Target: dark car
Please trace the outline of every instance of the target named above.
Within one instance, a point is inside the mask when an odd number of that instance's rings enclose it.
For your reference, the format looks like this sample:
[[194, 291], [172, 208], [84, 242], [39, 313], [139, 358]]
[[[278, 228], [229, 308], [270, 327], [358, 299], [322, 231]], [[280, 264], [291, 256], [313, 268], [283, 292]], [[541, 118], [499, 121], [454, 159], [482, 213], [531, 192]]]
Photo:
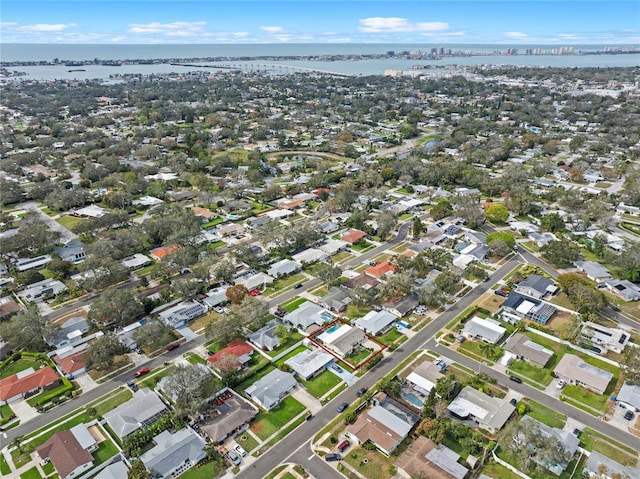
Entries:
[[489, 276], [485, 276], [487, 277], [484, 277], [482, 281], [485, 282], [486, 282], [490, 281], [490, 277]]
[[351, 444], [349, 440], [344, 440], [344, 441], [340, 443], [337, 449], [341, 452], [344, 452]]
[[330, 453], [325, 455], [325, 461], [337, 461], [341, 460], [341, 455], [336, 453]]
[[580, 429], [576, 428], [573, 431], [573, 435], [576, 437], [580, 437], [580, 436], [582, 432]]
[[310, 412], [306, 414], [305, 419], [306, 420], [308, 421], [312, 419], [313, 417], [312, 413]]
[[168, 350], [166, 351], [171, 351], [179, 347], [179, 343], [171, 343], [173, 344], [169, 344], [166, 349]]
[[337, 409], [337, 412], [341, 413], [342, 412], [348, 407], [348, 403], [344, 402], [340, 404]]
[[509, 378], [510, 380], [520, 384], [522, 383], [522, 379], [516, 376], [510, 376]]
[[137, 385], [132, 381], [131, 380], [126, 382], [127, 386], [134, 392], [136, 392], [138, 389]]
[[302, 283], [297, 283], [296, 285], [295, 283], [294, 289], [298, 289], [302, 287], [303, 286]]
[[510, 401], [510, 403], [511, 405], [516, 406], [517, 404], [517, 399], [513, 398]]
[[359, 397], [365, 394], [367, 390], [367, 388], [365, 387], [361, 387], [357, 392], [357, 396]]
[[629, 420], [633, 419], [634, 415], [634, 413], [632, 411], [628, 410], [624, 415], [624, 419]]
[[508, 297], [509, 293], [508, 291], [500, 289], [501, 290], [496, 290], [494, 293], [497, 295], [504, 297]]

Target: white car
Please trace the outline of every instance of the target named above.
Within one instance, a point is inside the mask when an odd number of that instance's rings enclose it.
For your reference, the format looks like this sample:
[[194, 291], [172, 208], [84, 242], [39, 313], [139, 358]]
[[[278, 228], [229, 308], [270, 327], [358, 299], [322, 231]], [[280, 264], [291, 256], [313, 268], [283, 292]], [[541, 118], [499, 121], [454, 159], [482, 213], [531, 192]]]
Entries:
[[238, 444], [236, 444], [233, 448], [235, 452], [237, 452], [241, 457], [245, 457], [247, 454], [247, 452]]
[[556, 386], [558, 389], [562, 389], [566, 384], [567, 383], [563, 380], [561, 379], [557, 382]]

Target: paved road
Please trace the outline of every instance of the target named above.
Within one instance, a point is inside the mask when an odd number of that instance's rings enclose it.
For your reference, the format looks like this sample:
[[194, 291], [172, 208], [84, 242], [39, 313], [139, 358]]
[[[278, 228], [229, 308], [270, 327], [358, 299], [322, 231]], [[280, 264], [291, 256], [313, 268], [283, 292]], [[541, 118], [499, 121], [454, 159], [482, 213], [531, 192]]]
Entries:
[[257, 479], [263, 477], [265, 472], [270, 470], [282, 463], [293, 462], [300, 464], [318, 478], [324, 478], [341, 477], [329, 464], [317, 458], [309, 459], [313, 453], [310, 447], [310, 439], [337, 415], [336, 408], [341, 402], [353, 403], [357, 398], [356, 391], [362, 387], [370, 388], [382, 377], [386, 375], [429, 339], [433, 337], [438, 331], [462, 311], [468, 307], [490, 288], [493, 283], [504, 276], [518, 264], [518, 258], [514, 257], [492, 274], [490, 282], [482, 283], [422, 329], [417, 334], [402, 345], [390, 356], [385, 358], [370, 371], [356, 382], [353, 387], [348, 388], [329, 403], [308, 422], [303, 424], [277, 444], [264, 456], [258, 460], [246, 470], [241, 472], [237, 477], [245, 479]]
[[[636, 449], [640, 451], [640, 438], [584, 412], [537, 389], [524, 383], [520, 384], [510, 381], [508, 376], [487, 366], [481, 368], [481, 372], [496, 379], [498, 383], [518, 392], [527, 397], [545, 405], [550, 408], [576, 420], [589, 427], [600, 432], [613, 439]], [[457, 363], [475, 371], [479, 370], [480, 363], [468, 357], [443, 346], [439, 346], [432, 337], [422, 347], [439, 352]]]

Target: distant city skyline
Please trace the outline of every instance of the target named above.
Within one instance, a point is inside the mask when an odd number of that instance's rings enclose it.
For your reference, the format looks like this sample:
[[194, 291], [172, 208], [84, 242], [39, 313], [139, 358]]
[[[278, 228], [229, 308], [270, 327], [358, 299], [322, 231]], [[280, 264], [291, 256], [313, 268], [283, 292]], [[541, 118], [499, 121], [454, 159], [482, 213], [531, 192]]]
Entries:
[[0, 27], [0, 43], [190, 44], [275, 43], [386, 43], [556, 45], [595, 44], [640, 45], [640, 0], [604, 1], [555, 1], [551, 0], [533, 1], [510, 0], [486, 1], [390, 1], [291, 0], [287, 1], [203, 0], [170, 1], [146, 0], [113, 0], [107, 1], [3, 0]]

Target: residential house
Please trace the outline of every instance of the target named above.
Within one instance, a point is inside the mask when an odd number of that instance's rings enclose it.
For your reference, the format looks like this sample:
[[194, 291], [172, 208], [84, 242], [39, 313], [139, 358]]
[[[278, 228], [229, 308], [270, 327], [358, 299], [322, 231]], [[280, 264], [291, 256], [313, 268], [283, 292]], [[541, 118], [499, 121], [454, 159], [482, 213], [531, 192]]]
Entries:
[[212, 308], [220, 305], [225, 303], [229, 301], [226, 295], [226, 292], [229, 287], [226, 283], [222, 285], [212, 289], [208, 291], [206, 297], [202, 300], [208, 308]]
[[276, 280], [271, 276], [261, 272], [246, 274], [236, 278], [234, 283], [243, 285], [249, 290], [260, 288], [261, 289], [265, 289], [267, 284], [270, 284]]
[[397, 316], [387, 311], [371, 311], [362, 317], [357, 319], [354, 323], [355, 326], [363, 330], [365, 333], [376, 336], [387, 332], [392, 326], [398, 318]]
[[14, 261], [14, 265], [15, 269], [19, 272], [23, 272], [32, 269], [40, 269], [45, 267], [52, 259], [50, 255], [43, 255], [32, 258], [19, 258]]
[[494, 433], [500, 430], [515, 410], [515, 407], [511, 404], [507, 400], [489, 396], [478, 390], [470, 386], [465, 386], [455, 399], [451, 402], [447, 408], [455, 417], [466, 420], [472, 420], [476, 422], [480, 428], [485, 429], [490, 432]]
[[640, 385], [631, 385], [625, 382], [619, 391], [616, 396], [617, 401], [628, 409], [640, 411]]
[[610, 280], [606, 280], [604, 283], [610, 292], [615, 295], [619, 297], [625, 301], [635, 301], [640, 300], [640, 287], [631, 282], [627, 280], [620, 280], [612, 279]]
[[230, 393], [231, 397], [226, 397], [223, 403], [218, 405], [215, 409], [215, 413], [198, 421], [200, 429], [215, 443], [221, 443], [228, 437], [233, 436], [244, 430], [248, 425], [256, 416], [259, 411], [256, 407], [246, 400], [229, 389], [225, 388], [221, 393]]
[[444, 472], [449, 476], [456, 479], [464, 479], [470, 469], [459, 463], [460, 455], [442, 444], [439, 444], [425, 455], [425, 459]]
[[592, 451], [589, 456], [585, 464], [583, 473], [585, 473], [592, 479], [630, 479], [640, 477], [640, 466], [632, 467], [628, 465], [623, 465], [596, 451]]
[[321, 304], [326, 307], [332, 311], [338, 312], [342, 312], [346, 310], [351, 301], [351, 298], [349, 292], [343, 288], [339, 287], [332, 287], [329, 291], [327, 295], [321, 298]]
[[441, 366], [429, 361], [424, 361], [414, 368], [412, 372], [405, 378], [417, 392], [425, 396], [428, 396], [431, 390], [435, 386], [437, 382], [443, 376]]
[[182, 302], [170, 308], [159, 313], [159, 318], [168, 326], [175, 328], [180, 328], [185, 326], [194, 319], [203, 315], [207, 312], [207, 308], [203, 305], [194, 301], [192, 302]]
[[61, 374], [66, 376], [69, 375], [78, 376], [85, 372], [86, 372], [86, 363], [84, 359], [85, 351], [86, 353], [87, 343], [74, 347], [68, 347], [58, 351], [56, 355], [52, 356], [52, 359], [56, 365]]
[[248, 218], [246, 221], [247, 228], [252, 229], [263, 225], [271, 221], [270, 217], [266, 215], [260, 215], [262, 216], [252, 217]]
[[150, 250], [150, 256], [156, 261], [162, 261], [168, 256], [176, 252], [181, 246], [174, 244], [167, 246], [161, 247]]
[[303, 351], [296, 355], [286, 360], [285, 364], [289, 365], [294, 374], [306, 381], [316, 376], [326, 369], [327, 366], [334, 361], [334, 356], [319, 348], [312, 351], [308, 350]]
[[365, 270], [365, 273], [376, 278], [383, 278], [387, 276], [396, 272], [397, 271], [397, 267], [385, 261], [374, 266], [371, 266]]
[[334, 232], [338, 230], [339, 229], [339, 225], [329, 220], [328, 220], [321, 223], [316, 226], [317, 230], [323, 234], [329, 234]]
[[92, 479], [122, 479], [128, 476], [128, 468], [126, 464], [121, 460], [119, 460], [110, 464], [104, 468], [97, 474]]
[[64, 246], [55, 248], [55, 252], [64, 261], [75, 263], [83, 261], [85, 257], [85, 245], [80, 240], [74, 239], [67, 242]]
[[290, 217], [295, 215], [295, 212], [290, 210], [282, 209], [277, 209], [279, 210], [274, 210], [268, 211], [263, 215], [272, 220], [283, 220]]
[[311, 302], [304, 302], [295, 310], [287, 314], [284, 318], [284, 320], [304, 333], [313, 325], [319, 327], [333, 319], [333, 315], [321, 307]]
[[319, 261], [325, 261], [328, 257], [327, 253], [319, 249], [313, 248], [308, 248], [296, 254], [292, 255], [292, 259], [297, 262], [303, 265], [315, 263]]
[[302, 267], [298, 262], [287, 259], [282, 260], [277, 262], [272, 265], [267, 272], [267, 274], [275, 278], [288, 275], [299, 271]]
[[216, 229], [216, 234], [221, 237], [234, 236], [241, 235], [244, 231], [244, 226], [239, 223], [231, 223], [227, 224], [219, 225]]
[[504, 346], [505, 351], [511, 354], [514, 358], [526, 361], [540, 367], [544, 367], [549, 361], [553, 355], [553, 351], [548, 349], [537, 343], [536, 343], [526, 335], [521, 333], [516, 333], [507, 340]]
[[248, 340], [257, 347], [265, 351], [270, 351], [276, 349], [280, 344], [280, 339], [276, 333], [278, 326], [282, 326], [282, 323], [275, 319], [270, 321], [264, 326], [258, 330], [248, 335]]
[[191, 428], [186, 427], [173, 433], [167, 430], [162, 432], [153, 438], [155, 446], [140, 456], [140, 459], [155, 478], [162, 479], [174, 478], [179, 476], [189, 469], [197, 464], [206, 457], [205, 449], [206, 443], [204, 439]]
[[611, 328], [588, 321], [582, 323], [582, 328], [580, 334], [580, 338], [585, 341], [590, 342], [604, 355], [608, 350], [620, 354], [628, 343], [630, 338], [630, 333], [619, 328]]
[[169, 410], [166, 405], [160, 398], [156, 392], [147, 388], [142, 388], [132, 394], [134, 395], [131, 399], [112, 410], [104, 414], [104, 418], [111, 429], [121, 440], [139, 429], [145, 428], [155, 422], [164, 414]]
[[565, 381], [566, 383], [580, 385], [599, 394], [604, 394], [607, 387], [613, 378], [613, 374], [609, 372], [587, 363], [577, 356], [572, 354], [565, 354], [561, 359], [554, 370], [557, 377]]
[[341, 285], [350, 290], [360, 288], [368, 289], [377, 287], [380, 283], [379, 281], [372, 277], [365, 274], [361, 274], [344, 282], [344, 283]]
[[532, 274], [518, 284], [515, 291], [532, 297], [537, 299], [541, 299], [548, 294], [552, 295], [556, 293], [559, 289], [554, 285], [554, 281], [548, 278], [536, 274]]
[[260, 406], [269, 411], [276, 407], [285, 396], [298, 385], [293, 374], [275, 369], [245, 389], [246, 394]]
[[122, 264], [129, 269], [134, 270], [139, 269], [145, 266], [152, 264], [151, 258], [139, 253], [133, 254], [122, 259]]
[[552, 233], [548, 232], [542, 233], [529, 233], [528, 237], [535, 242], [537, 246], [541, 248], [547, 245], [549, 242], [558, 240], [556, 236]]
[[[427, 438], [420, 435], [413, 439], [406, 449], [401, 453], [395, 462], [396, 467], [403, 470], [409, 476], [414, 477], [421, 473], [426, 475], [425, 477], [432, 479], [464, 479], [469, 471], [464, 465], [460, 463], [460, 456], [450, 449], [443, 445], [437, 445]], [[478, 479], [490, 479], [486, 476], [480, 475]]]
[[348, 244], [345, 241], [328, 238], [322, 244], [318, 245], [318, 249], [326, 253], [327, 255], [332, 256], [336, 254], [341, 251], [345, 250]]
[[0, 319], [4, 319], [4, 318], [9, 316], [14, 313], [20, 311], [21, 307], [11, 296], [7, 296], [0, 298]]
[[29, 285], [24, 289], [17, 293], [18, 297], [27, 302], [39, 303], [50, 297], [54, 297], [68, 289], [66, 285], [63, 282], [49, 278]]
[[29, 368], [4, 378], [0, 380], [0, 406], [23, 398], [28, 394], [52, 387], [58, 384], [60, 378], [56, 371], [50, 366], [45, 366], [36, 370]]
[[316, 340], [330, 350], [342, 357], [350, 355], [354, 350], [358, 346], [366, 339], [366, 335], [361, 329], [353, 327], [347, 324], [337, 323], [316, 336]]
[[[86, 436], [74, 428], [77, 432], [76, 433], [72, 430], [59, 431], [52, 436], [43, 444], [36, 449], [36, 454], [44, 461], [50, 461], [54, 467], [60, 479], [70, 479], [78, 476], [91, 467], [94, 460], [92, 455], [82, 443], [78, 439], [85, 440]], [[91, 444], [89, 447], [95, 445], [95, 438]], [[86, 425], [80, 425], [86, 431]]]
[[[575, 435], [568, 431], [554, 427], [550, 427], [544, 424], [530, 416], [526, 415], [521, 420], [521, 422], [527, 423], [538, 430], [540, 435], [543, 440], [548, 440], [552, 438], [556, 438], [562, 446], [565, 458], [556, 464], [544, 463], [539, 464], [559, 476], [567, 467], [569, 463], [573, 458], [579, 447], [580, 441]], [[532, 459], [536, 461], [535, 453], [532, 452]], [[517, 436], [513, 442], [518, 442]]]
[[99, 206], [95, 205], [91, 205], [75, 210], [71, 215], [82, 218], [100, 218], [106, 214], [107, 210]]
[[213, 212], [206, 208], [196, 206], [191, 208], [194, 215], [195, 216], [201, 218], [202, 222], [205, 222], [210, 221], [215, 218], [216, 218], [217, 215]]
[[[254, 348], [243, 340], [238, 338], [232, 341], [224, 348], [207, 358], [208, 362], [218, 369], [235, 367], [234, 369], [239, 370], [245, 367], [247, 363], [251, 360], [251, 356], [254, 352]], [[232, 364], [227, 360], [228, 356], [237, 359]]]
[[366, 233], [362, 231], [355, 229], [350, 229], [342, 235], [340, 239], [350, 244], [354, 244], [366, 237]]
[[87, 321], [84, 317], [72, 317], [64, 322], [57, 331], [55, 336], [52, 336], [45, 338], [46, 343], [50, 346], [57, 349], [80, 342], [82, 339], [82, 335], [89, 331], [89, 325]]
[[466, 338], [484, 341], [496, 345], [506, 332], [506, 329], [500, 325], [498, 321], [489, 318], [485, 319], [475, 316], [464, 324], [464, 327], [461, 332]]
[[531, 320], [544, 325], [556, 314], [557, 310], [554, 306], [539, 299], [534, 298], [515, 292], [511, 292], [508, 297], [501, 306], [499, 311], [503, 320], [510, 323], [515, 323], [523, 319]]
[[347, 427], [346, 434], [357, 443], [362, 444], [368, 441], [376, 445], [377, 449], [388, 457], [404, 439], [418, 422], [421, 417], [410, 410], [387, 396], [380, 391], [373, 397], [373, 406], [360, 415], [354, 424]]
[[382, 308], [387, 311], [391, 312], [391, 313], [400, 317], [403, 317], [417, 307], [419, 303], [419, 298], [416, 293], [412, 293], [407, 295], [399, 297], [391, 298], [386, 302], [382, 304]]
[[598, 263], [590, 261], [579, 261], [574, 263], [579, 272], [583, 273], [590, 279], [598, 283], [602, 283], [607, 280], [613, 279], [611, 274], [607, 268]]

